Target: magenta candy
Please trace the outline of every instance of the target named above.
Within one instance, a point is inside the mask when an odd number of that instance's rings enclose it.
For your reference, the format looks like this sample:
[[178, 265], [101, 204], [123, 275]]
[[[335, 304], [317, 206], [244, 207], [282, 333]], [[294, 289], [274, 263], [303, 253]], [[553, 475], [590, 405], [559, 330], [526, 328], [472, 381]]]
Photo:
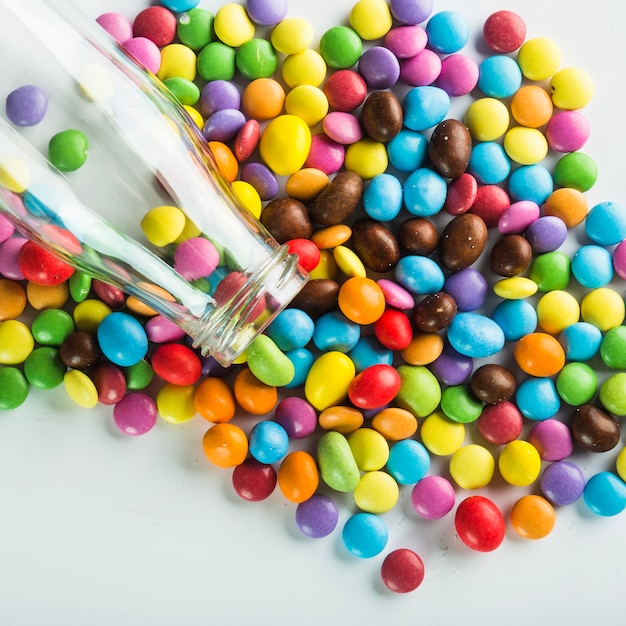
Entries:
[[255, 119], [251, 119], [246, 121], [237, 134], [234, 144], [234, 153], [239, 163], [244, 162], [249, 159], [257, 148], [260, 138], [261, 130], [259, 122]]
[[113, 413], [113, 418], [116, 425], [121, 431], [128, 435], [136, 436], [145, 434], [153, 428], [156, 423], [157, 415], [157, 409], [156, 404], [152, 398], [148, 395], [140, 392], [131, 392], [126, 395], [114, 406]]
[[496, 404], [486, 405], [483, 410], [477, 421], [477, 426], [479, 431], [486, 441], [494, 445], [504, 445], [518, 438], [522, 432], [523, 422], [523, 418], [518, 408], [512, 403], [506, 400]]
[[462, 54], [452, 54], [443, 59], [440, 73], [436, 81], [436, 85], [448, 93], [448, 95], [455, 97], [469, 94], [474, 88], [478, 82], [479, 72], [478, 66], [474, 60]]
[[218, 251], [214, 244], [204, 237], [193, 237], [178, 244], [174, 253], [174, 266], [177, 272], [188, 280], [194, 280], [200, 278], [207, 277], [215, 270], [218, 265], [220, 260], [220, 256]]
[[132, 23], [123, 15], [116, 12], [108, 12], [102, 14], [96, 18], [96, 22], [110, 34], [118, 43], [123, 44], [133, 37]]
[[317, 415], [313, 406], [307, 400], [294, 396], [282, 399], [276, 406], [274, 418], [285, 430], [291, 439], [299, 439], [307, 437], [315, 431], [317, 424]]
[[19, 265], [19, 257], [22, 246], [27, 242], [27, 239], [20, 237], [13, 237], [0, 244], [0, 274], [5, 277], [14, 280], [25, 280]]
[[148, 320], [144, 327], [149, 340], [155, 343], [166, 343], [178, 341], [185, 337], [185, 332], [175, 323], [160, 315], [155, 315]]
[[279, 190], [278, 180], [274, 174], [265, 164], [261, 163], [252, 162], [245, 165], [241, 170], [240, 175], [240, 179], [248, 183], [253, 186], [263, 201], [270, 200], [276, 196]]
[[429, 49], [425, 49], [409, 59], [404, 59], [400, 64], [400, 79], [407, 84], [411, 86], [424, 86], [431, 85], [438, 77], [441, 71], [442, 62], [438, 54]]
[[0, 243], [1, 243], [7, 240], [12, 236], [15, 231], [13, 224], [5, 217], [0, 213]]
[[541, 458], [546, 461], [558, 461], [566, 458], [573, 452], [573, 442], [571, 432], [568, 426], [559, 420], [555, 419], [548, 419], [535, 424], [529, 433], [528, 440], [538, 451]]
[[425, 30], [419, 26], [415, 25], [403, 25], [391, 29], [384, 38], [384, 45], [399, 59], [410, 58], [415, 56], [425, 48], [427, 43], [427, 36]]
[[133, 56], [135, 60], [153, 74], [157, 73], [160, 67], [161, 61], [161, 54], [159, 48], [151, 40], [144, 37], [133, 37], [125, 42], [123, 46], [126, 51]]
[[450, 482], [442, 476], [434, 475], [428, 475], [416, 483], [411, 492], [411, 502], [414, 509], [421, 517], [431, 520], [442, 518], [451, 511], [455, 503], [455, 493], [454, 488]]
[[616, 272], [621, 278], [626, 279], [626, 241], [621, 241], [615, 248], [613, 254], [613, 262], [614, 268]]
[[277, 483], [277, 474], [272, 465], [262, 463], [250, 456], [242, 463], [234, 468], [232, 476], [232, 482], [234, 490], [242, 499], [253, 502], [257, 501], [261, 501], [269, 497], [274, 490]]
[[338, 171], [343, 164], [345, 155], [345, 148], [340, 144], [323, 134], [312, 135], [310, 151], [304, 166], [308, 168], [316, 168], [329, 175]]
[[403, 287], [390, 279], [378, 279], [377, 283], [383, 293], [385, 300], [388, 305], [401, 310], [411, 310], [415, 305], [415, 301], [413, 295]]
[[322, 128], [325, 134], [332, 140], [338, 143], [347, 145], [355, 143], [361, 139], [363, 135], [359, 119], [354, 115], [350, 113], [341, 111], [334, 111], [327, 114], [322, 123]]
[[590, 134], [590, 129], [587, 119], [578, 111], [560, 111], [552, 116], [546, 127], [545, 135], [550, 148], [558, 152], [565, 153], [578, 151], [584, 146], [588, 139]]
[[524, 233], [528, 227], [540, 217], [540, 207], [534, 202], [526, 200], [522, 200], [512, 204], [503, 212], [498, 221], [498, 230], [503, 235]]
[[474, 203], [477, 194], [478, 184], [474, 176], [468, 173], [464, 173], [449, 182], [445, 203], [443, 207], [445, 211], [454, 216], [463, 214], [469, 210]]
[[382, 46], [373, 46], [365, 51], [361, 56], [358, 65], [358, 70], [371, 90], [382, 90], [394, 86], [400, 77], [400, 65], [397, 57], [389, 49]]

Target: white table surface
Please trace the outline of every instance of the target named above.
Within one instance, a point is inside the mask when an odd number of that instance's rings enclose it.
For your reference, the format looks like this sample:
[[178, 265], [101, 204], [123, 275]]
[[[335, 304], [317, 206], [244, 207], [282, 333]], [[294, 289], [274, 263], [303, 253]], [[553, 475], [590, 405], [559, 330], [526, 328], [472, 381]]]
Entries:
[[[388, 548], [409, 547], [421, 554], [427, 570], [423, 585], [411, 594], [397, 595], [385, 590], [378, 577], [383, 555], [366, 561], [353, 558], [342, 548], [339, 529], [330, 537], [315, 542], [300, 535], [294, 523], [294, 507], [277, 492], [267, 501], [252, 504], [239, 499], [230, 486], [230, 472], [212, 467], [202, 453], [201, 438], [208, 425], [200, 416], [179, 427], [160, 421], [148, 435], [136, 439], [121, 435], [112, 424], [110, 408], [79, 409], [60, 388], [50, 392], [33, 392], [21, 408], [0, 414], [0, 623], [8, 625], [38, 625], [301, 624], [451, 624], [455, 622], [514, 625], [560, 623], [581, 624], [619, 618], [623, 613], [623, 577], [626, 564], [625, 517], [595, 518], [581, 502], [558, 511], [556, 528], [548, 538], [537, 542], [522, 541], [509, 527], [503, 546], [491, 554], [471, 552], [455, 536], [452, 513], [439, 522], [425, 523], [412, 513], [407, 489], [395, 510], [385, 516], [391, 532]], [[435, 10], [459, 9], [469, 18], [474, 38], [465, 50], [473, 54], [484, 18], [503, 7], [518, 12], [526, 21], [529, 36], [549, 36], [562, 47], [564, 65], [582, 66], [593, 76], [597, 93], [586, 111], [593, 133], [585, 149], [598, 163], [601, 177], [588, 195], [590, 204], [605, 200], [626, 202], [623, 166], [626, 47], [626, 5], [620, 0], [604, 0], [592, 5], [581, 0], [511, 0], [505, 5], [496, 1], [435, 0]], [[351, 3], [340, 0], [319, 0], [315, 3], [291, 1], [290, 14], [309, 18], [316, 26], [316, 41], [328, 26], [346, 22]], [[93, 17], [105, 11], [119, 11], [131, 17], [147, 5], [146, 0], [82, 0], [79, 4]], [[614, 454], [580, 456], [580, 465], [586, 474], [613, 467]], [[512, 490], [498, 488], [489, 492], [497, 501], [510, 502]], [[201, 6], [216, 11], [217, 0], [202, 0]], [[340, 526], [350, 512], [342, 506]]]

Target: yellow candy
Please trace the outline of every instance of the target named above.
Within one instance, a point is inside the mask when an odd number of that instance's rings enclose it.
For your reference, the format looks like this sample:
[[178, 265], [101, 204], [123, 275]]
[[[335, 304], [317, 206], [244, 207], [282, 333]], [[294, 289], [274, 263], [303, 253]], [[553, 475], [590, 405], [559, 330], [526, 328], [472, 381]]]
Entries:
[[532, 484], [538, 477], [541, 470], [541, 459], [539, 453], [535, 447], [527, 441], [521, 440], [514, 440], [505, 445], [500, 454], [498, 461], [498, 468], [504, 480], [513, 485], [518, 486], [526, 486]]
[[329, 183], [329, 178], [326, 173], [316, 168], [304, 168], [290, 175], [285, 184], [285, 190], [288, 196], [303, 201], [309, 201], [314, 199]]
[[196, 73], [197, 61], [195, 53], [185, 45], [174, 43], [166, 46], [161, 49], [161, 64], [156, 76], [162, 80], [174, 77], [183, 78], [192, 82], [196, 77]]
[[560, 290], [557, 290], [546, 293], [539, 301], [536, 308], [539, 325], [547, 332], [554, 335], [558, 334], [571, 325], [579, 321], [580, 313], [580, 307], [576, 298], [567, 292]]
[[156, 395], [156, 404], [159, 415], [167, 422], [174, 424], [179, 424], [187, 421], [193, 418], [196, 413], [195, 398], [195, 387], [191, 385], [181, 386], [166, 382]]
[[360, 428], [349, 435], [348, 442], [355, 460], [360, 470], [366, 472], [382, 469], [387, 462], [389, 455], [389, 446], [385, 438], [378, 431], [368, 428]]
[[98, 391], [93, 381], [82, 371], [73, 369], [66, 372], [64, 376], [64, 386], [69, 397], [73, 401], [78, 405], [84, 408], [92, 408], [96, 406], [98, 402]]
[[34, 346], [34, 339], [28, 326], [19, 320], [8, 320], [0, 323], [0, 363], [7, 365], [13, 365], [23, 363], [33, 350]]
[[547, 140], [542, 132], [535, 128], [517, 126], [506, 132], [504, 139], [504, 148], [509, 157], [514, 161], [522, 165], [530, 165], [537, 164], [545, 158], [548, 152], [548, 145]]
[[616, 459], [616, 469], [618, 474], [622, 480], [626, 481], [626, 447], [621, 450]]
[[101, 102], [109, 99], [115, 94], [115, 85], [112, 79], [109, 71], [105, 66], [95, 63], [87, 63], [81, 69], [78, 79], [78, 83], [81, 90], [87, 98], [95, 102]]
[[382, 514], [392, 509], [397, 503], [399, 496], [399, 488], [397, 483], [391, 475], [382, 471], [374, 471], [363, 474], [354, 490], [354, 496], [355, 504], [363, 511], [376, 514]]
[[590, 292], [584, 297], [581, 303], [581, 313], [583, 321], [591, 323], [604, 332], [621, 325], [624, 320], [625, 314], [625, 310], [624, 301], [616, 291], [606, 287], [601, 287]]
[[189, 219], [187, 215], [185, 215], [185, 225], [182, 231], [179, 236], [175, 239], [174, 243], [181, 243], [181, 242], [191, 238], [197, 237], [201, 235], [201, 231], [192, 220]]
[[166, 246], [174, 242], [180, 235], [185, 227], [186, 221], [184, 212], [179, 208], [172, 206], [159, 206], [152, 209], [145, 214], [140, 224], [143, 231], [147, 239], [154, 245], [160, 247]]
[[447, 418], [442, 412], [438, 411], [428, 416], [424, 421], [420, 430], [422, 442], [427, 449], [434, 454], [441, 456], [446, 456], [452, 454], [462, 446], [465, 436], [465, 426], [461, 423], [454, 422]]
[[464, 121], [474, 139], [478, 141], [493, 141], [504, 135], [508, 128], [510, 119], [509, 112], [505, 104], [499, 100], [494, 98], [482, 98], [474, 101], [468, 108], [465, 115]]
[[358, 0], [351, 10], [349, 17], [350, 25], [363, 40], [374, 40], [383, 38], [392, 27], [392, 15], [389, 6], [385, 0]]
[[355, 252], [345, 246], [341, 245], [333, 249], [333, 256], [339, 270], [348, 277], [366, 277], [366, 270], [364, 265]]
[[23, 193], [29, 185], [31, 181], [31, 175], [28, 166], [21, 160], [15, 157], [5, 157], [0, 160], [0, 185], [10, 191], [17, 193]]
[[331, 249], [343, 244], [350, 239], [352, 232], [351, 228], [343, 223], [323, 228], [313, 234], [311, 240], [320, 250], [325, 249]]
[[196, 126], [201, 129], [203, 128], [205, 122], [198, 110], [193, 107], [189, 105], [183, 105], [183, 107], [189, 115]]
[[560, 70], [555, 73], [550, 82], [550, 86], [552, 93], [552, 100], [555, 106], [567, 110], [574, 110], [581, 109], [589, 103], [594, 93], [594, 86], [591, 76], [585, 71], [581, 69], [573, 67], [568, 67]]
[[561, 52], [558, 46], [553, 40], [542, 37], [537, 37], [526, 41], [519, 50], [517, 60], [523, 75], [530, 80], [537, 81], [541, 81], [547, 79], [557, 71], [561, 62]]
[[338, 270], [336, 261], [331, 250], [320, 250], [320, 260], [318, 264], [309, 274], [311, 279], [334, 279]]
[[273, 46], [278, 52], [289, 55], [301, 52], [307, 48], [313, 42], [314, 34], [314, 29], [311, 23], [303, 18], [293, 17], [287, 17], [277, 24], [273, 29], [271, 33], [270, 40]]
[[315, 361], [310, 369], [305, 382], [304, 390], [306, 398], [319, 412], [327, 408], [341, 403], [346, 398], [349, 386], [355, 375], [355, 367], [351, 359], [346, 355], [337, 351], [330, 351], [323, 354]]
[[98, 327], [103, 319], [112, 312], [111, 308], [102, 301], [94, 299], [86, 299], [76, 305], [72, 314], [75, 326], [77, 330], [89, 332], [96, 332]]
[[261, 137], [259, 146], [261, 157], [272, 171], [281, 176], [291, 175], [302, 167], [309, 153], [311, 142], [311, 133], [307, 124], [299, 117], [287, 114], [279, 116], [269, 122]]
[[322, 90], [318, 87], [307, 84], [301, 84], [290, 90], [285, 99], [285, 111], [289, 114], [295, 115], [303, 119], [307, 125], [311, 127], [321, 122], [327, 113], [329, 108], [328, 99]]
[[384, 144], [369, 138], [365, 138], [348, 146], [345, 155], [345, 168], [358, 174], [363, 179], [370, 179], [386, 171], [388, 164], [388, 157], [386, 148]]
[[495, 283], [493, 287], [494, 293], [500, 297], [511, 300], [522, 299], [527, 298], [533, 295], [537, 292], [538, 288], [537, 284], [529, 278], [518, 276], [503, 279]]
[[462, 447], [455, 451], [452, 456], [449, 463], [449, 470], [452, 477], [461, 488], [468, 489], [476, 489], [484, 487], [491, 481], [495, 468], [495, 461], [491, 453], [484, 447], [477, 444], [472, 444]]
[[326, 64], [320, 53], [312, 49], [307, 49], [297, 53], [292, 54], [285, 58], [281, 69], [283, 81], [291, 88], [303, 85], [309, 85], [315, 87], [320, 87], [326, 76]]
[[256, 189], [248, 182], [240, 180], [236, 180], [232, 182], [232, 188], [236, 195], [245, 207], [255, 218], [260, 219], [262, 208], [262, 201]]
[[225, 44], [234, 48], [240, 46], [254, 37], [255, 33], [255, 28], [254, 24], [248, 15], [244, 7], [239, 4], [231, 3], [223, 5], [216, 13], [214, 20], [214, 30], [217, 37]]

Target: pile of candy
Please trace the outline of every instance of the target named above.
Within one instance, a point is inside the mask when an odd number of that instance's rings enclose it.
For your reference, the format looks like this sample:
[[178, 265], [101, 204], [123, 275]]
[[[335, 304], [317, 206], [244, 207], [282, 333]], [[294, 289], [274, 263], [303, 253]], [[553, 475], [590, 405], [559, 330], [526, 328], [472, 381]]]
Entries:
[[[70, 270], [18, 235], [0, 215], [0, 408], [13, 409], [26, 400], [29, 386], [47, 390], [63, 384], [78, 405], [112, 404], [114, 421], [126, 434], [144, 434], [161, 418], [179, 424], [198, 415], [212, 423], [202, 442], [207, 458], [216, 466], [233, 469], [233, 489], [247, 501], [265, 500], [277, 487], [295, 507], [296, 526], [309, 538], [326, 537], [339, 525], [340, 512], [333, 493], [352, 493], [355, 509], [342, 526], [343, 545], [350, 554], [367, 559], [383, 553], [389, 538], [384, 516], [407, 488], [417, 516], [434, 521], [454, 512], [457, 535], [471, 549], [490, 552], [505, 539], [505, 516], [493, 500], [470, 492], [490, 484], [496, 472], [513, 488], [539, 488], [520, 497], [510, 512], [510, 524], [520, 536], [536, 540], [552, 532], [556, 508], [582, 499], [599, 516], [616, 515], [626, 507], [626, 453], [622, 448], [603, 472], [586, 477], [570, 457], [573, 451], [616, 452], [621, 439], [618, 418], [626, 414], [626, 307], [616, 285], [626, 276], [626, 208], [611, 201], [589, 207], [584, 193], [596, 183], [596, 163], [582, 151], [590, 130], [582, 111], [594, 90], [586, 71], [562, 66], [559, 48], [550, 38], [527, 38], [524, 21], [510, 10], [493, 13], [484, 22], [483, 39], [491, 54], [478, 63], [461, 52], [469, 40], [468, 23], [458, 12], [434, 11], [430, 0], [358, 0], [349, 13], [349, 24], [327, 29], [315, 50], [313, 29], [305, 19], [287, 17], [286, 0], [248, 0], [246, 6], [226, 4], [213, 15], [195, 0], [164, 0], [133, 18], [110, 12], [97, 19], [140, 63], [159, 76], [200, 127], [222, 171], [248, 210], [258, 217], [277, 240], [296, 252], [312, 279], [237, 364], [227, 370], [196, 354], [176, 327], [117, 289]], [[418, 588], [425, 574], [421, 558], [409, 548], [387, 553], [381, 568], [382, 581], [395, 592]], [[45, 117], [46, 95], [29, 85], [7, 95], [7, 116], [16, 126], [38, 123]], [[68, 172], [85, 164], [86, 137], [78, 130], [51, 140], [49, 159]], [[150, 242], [174, 241], [177, 215], [147, 215], [143, 227]], [[451, 101], [472, 97], [461, 120], [450, 117]], [[37, 312], [30, 328], [18, 319], [28, 306]], [[585, 241], [570, 257], [562, 247], [576, 237]], [[432, 472], [431, 457], [444, 462], [442, 476]], [[260, 417], [253, 425], [237, 412]]]

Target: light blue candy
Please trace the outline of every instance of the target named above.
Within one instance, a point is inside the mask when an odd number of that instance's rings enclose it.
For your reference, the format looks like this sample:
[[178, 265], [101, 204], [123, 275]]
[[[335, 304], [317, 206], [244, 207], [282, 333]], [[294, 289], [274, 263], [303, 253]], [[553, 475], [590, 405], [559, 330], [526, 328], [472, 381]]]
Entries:
[[469, 163], [469, 169], [471, 174], [480, 182], [484, 184], [498, 184], [504, 181], [508, 176], [511, 170], [511, 162], [504, 149], [499, 143], [493, 142], [480, 142], [473, 147]]
[[478, 87], [486, 96], [501, 99], [510, 97], [520, 88], [522, 81], [522, 72], [517, 62], [511, 57], [504, 55], [494, 55], [486, 58], [480, 65], [479, 70]]
[[448, 328], [447, 334], [449, 342], [456, 351], [466, 356], [474, 358], [485, 358], [497, 353], [502, 349], [505, 343], [505, 336], [499, 325], [491, 319], [483, 315], [472, 312], [458, 312]]
[[606, 248], [596, 245], [586, 245], [579, 248], [573, 256], [571, 262], [571, 270], [578, 283], [586, 288], [593, 289], [607, 285], [613, 277], [614, 272], [613, 265], [612, 256]]
[[387, 145], [388, 158], [392, 166], [402, 172], [411, 172], [423, 166], [426, 160], [428, 152], [428, 140], [422, 133], [406, 129], [402, 129]]
[[372, 179], [365, 189], [363, 196], [363, 201], [365, 212], [373, 219], [381, 221], [391, 221], [398, 215], [402, 207], [403, 195], [402, 183], [396, 177], [391, 174], [384, 173], [376, 176]]
[[511, 174], [508, 183], [508, 188], [512, 201], [527, 200], [532, 201], [541, 206], [554, 191], [554, 184], [550, 170], [539, 164], [538, 164], [517, 167]]
[[315, 360], [315, 358], [311, 351], [305, 348], [297, 348], [297, 349], [286, 352], [285, 355], [294, 365], [294, 376], [290, 383], [286, 384], [284, 387], [289, 389], [294, 388], [298, 388], [304, 385], [309, 372]]
[[387, 471], [391, 474], [398, 483], [404, 485], [417, 483], [420, 480], [427, 474], [430, 467], [430, 456], [424, 445], [414, 439], [405, 439], [396, 443], [391, 447], [386, 467]]
[[400, 259], [396, 266], [394, 272], [395, 279], [404, 287], [411, 292], [415, 294], [429, 294], [438, 292], [442, 289], [445, 281], [445, 277], [439, 265], [433, 260], [427, 257], [416, 255], [408, 255]]
[[287, 454], [289, 443], [288, 435], [284, 427], [274, 421], [269, 420], [257, 422], [250, 431], [249, 440], [249, 450], [251, 455], [260, 462], [266, 464], [271, 464], [281, 460]]
[[175, 13], [180, 13], [188, 11], [194, 8], [198, 5], [200, 0], [161, 0], [160, 3], [171, 11]]
[[97, 329], [97, 338], [103, 354], [113, 363], [120, 366], [128, 367], [136, 364], [144, 358], [148, 349], [148, 339], [144, 328], [140, 322], [131, 315], [121, 312], [112, 312], [102, 320]]
[[374, 514], [361, 512], [349, 517], [342, 530], [342, 539], [345, 547], [351, 554], [360, 558], [371, 558], [382, 552], [386, 545], [388, 540], [388, 530], [386, 525], [380, 517]]
[[290, 308], [280, 312], [272, 322], [265, 332], [276, 344], [281, 351], [288, 351], [306, 346], [313, 336], [314, 330], [314, 323], [311, 317], [305, 312], [296, 308]]
[[313, 335], [313, 342], [318, 349], [324, 351], [339, 351], [345, 353], [349, 352], [356, 344], [360, 337], [360, 325], [349, 320], [339, 311], [331, 311], [319, 317], [315, 323], [315, 327]]
[[403, 192], [404, 203], [408, 211], [413, 215], [420, 217], [427, 217], [435, 215], [442, 209], [446, 199], [447, 193], [447, 184], [444, 178], [429, 168], [419, 168], [410, 174], [404, 183]]
[[450, 106], [450, 97], [442, 88], [431, 86], [419, 86], [411, 89], [406, 95], [403, 102], [404, 124], [408, 129], [415, 131], [422, 131], [435, 126], [445, 119], [448, 113]]
[[560, 398], [555, 384], [551, 378], [539, 377], [524, 380], [518, 387], [516, 393], [516, 402], [521, 414], [531, 420], [542, 421], [554, 417], [560, 408]]
[[594, 475], [590, 478], [585, 486], [583, 493], [583, 499], [588, 508], [597, 515], [605, 517], [617, 515], [626, 509], [626, 484], [616, 475], [611, 472], [605, 471]]
[[613, 245], [619, 243], [626, 238], [626, 207], [620, 204], [613, 202], [603, 202], [592, 207], [587, 216], [585, 222], [585, 230], [588, 237], [594, 242], [600, 245], [607, 246]]
[[577, 322], [564, 329], [560, 334], [558, 339], [564, 350], [567, 361], [579, 361], [583, 362], [592, 358], [598, 353], [602, 340], [602, 332], [594, 325], [587, 322]]
[[428, 36], [428, 42], [429, 46], [438, 52], [444, 54], [449, 54], [460, 51], [467, 43], [469, 36], [469, 25], [466, 19], [461, 13], [454, 11], [442, 11], [433, 15], [426, 25], [426, 32]]
[[505, 300], [497, 305], [492, 314], [492, 318], [502, 330], [507, 341], [517, 341], [522, 337], [536, 330], [538, 319], [535, 308], [526, 300]]
[[362, 371], [368, 367], [379, 364], [392, 365], [393, 361], [393, 351], [384, 347], [374, 336], [365, 336], [360, 338], [352, 350], [350, 351], [349, 356], [353, 363], [357, 372]]

